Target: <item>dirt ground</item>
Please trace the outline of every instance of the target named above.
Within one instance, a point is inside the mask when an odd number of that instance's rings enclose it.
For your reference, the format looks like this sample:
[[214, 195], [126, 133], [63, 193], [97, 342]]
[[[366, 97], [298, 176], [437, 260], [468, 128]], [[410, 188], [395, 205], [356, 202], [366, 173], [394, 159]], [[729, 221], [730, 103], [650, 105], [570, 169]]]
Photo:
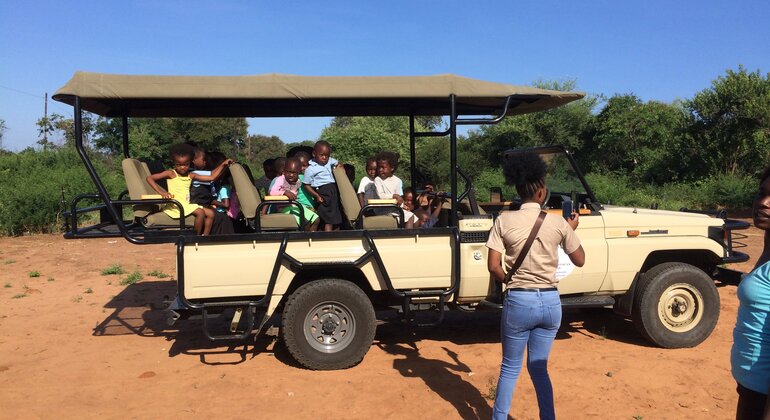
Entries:
[[[201, 417], [310, 418], [489, 418], [500, 360], [499, 315], [492, 313], [450, 313], [442, 326], [430, 329], [413, 329], [389, 323], [380, 325], [370, 351], [360, 365], [344, 371], [315, 372], [296, 367], [273, 331], [245, 347], [212, 344], [202, 337], [199, 321], [186, 321], [167, 328], [162, 315], [163, 295], [175, 295], [173, 245], [135, 246], [123, 240], [100, 239], [68, 241], [55, 234], [0, 239], [0, 397], [0, 418], [158, 418]], [[721, 312], [719, 323], [710, 338], [696, 348], [669, 350], [649, 346], [628, 322], [608, 310], [566, 311], [549, 365], [555, 392], [557, 414], [562, 418], [662, 419], [733, 418], [737, 397], [729, 369], [729, 354], [737, 305], [735, 285], [720, 286]], [[516, 419], [538, 418], [534, 389], [525, 373], [518, 382], [511, 414]], [[752, 261], [733, 267], [747, 272], [762, 249], [762, 232], [751, 227], [746, 241]], [[100, 275], [103, 268], [120, 263], [127, 273], [120, 275]], [[144, 278], [134, 285], [120, 285], [135, 270]], [[170, 274], [168, 278], [147, 275], [152, 271]]]

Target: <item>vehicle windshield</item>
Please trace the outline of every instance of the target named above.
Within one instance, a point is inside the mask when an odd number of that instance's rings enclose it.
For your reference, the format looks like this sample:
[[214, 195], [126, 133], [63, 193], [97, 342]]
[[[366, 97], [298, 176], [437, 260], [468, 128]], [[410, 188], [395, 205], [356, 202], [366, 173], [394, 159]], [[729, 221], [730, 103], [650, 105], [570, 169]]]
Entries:
[[509, 157], [519, 153], [528, 152], [532, 152], [541, 156], [547, 166], [546, 184], [550, 193], [550, 197], [546, 207], [549, 208], [560, 208], [563, 201], [570, 200], [583, 204], [587, 204], [593, 201], [591, 192], [587, 189], [583, 179], [576, 169], [572, 161], [565, 151], [565, 150], [559, 147], [546, 147], [542, 148], [534, 148], [510, 150], [505, 152], [505, 158]]

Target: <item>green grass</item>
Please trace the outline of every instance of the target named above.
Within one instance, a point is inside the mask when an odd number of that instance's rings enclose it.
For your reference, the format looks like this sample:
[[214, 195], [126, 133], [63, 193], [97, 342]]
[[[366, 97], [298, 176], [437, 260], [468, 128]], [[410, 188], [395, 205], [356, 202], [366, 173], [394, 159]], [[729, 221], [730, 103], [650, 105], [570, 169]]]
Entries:
[[4, 286], [6, 288], [11, 288], [12, 286], [12, 284], [10, 283], [5, 283]]
[[121, 264], [113, 264], [101, 270], [101, 275], [105, 276], [108, 275], [115, 275], [124, 274], [125, 272], [122, 267]]
[[134, 284], [143, 279], [143, 277], [141, 273], [137, 271], [134, 271], [134, 272], [130, 274], [119, 282], [122, 285], [130, 285]]
[[170, 277], [169, 275], [159, 270], [154, 270], [146, 274], [149, 276], [150, 276], [158, 278], [165, 278]]
[[31, 271], [28, 274], [30, 278], [36, 278], [41, 276], [41, 274], [39, 271], [35, 270]]

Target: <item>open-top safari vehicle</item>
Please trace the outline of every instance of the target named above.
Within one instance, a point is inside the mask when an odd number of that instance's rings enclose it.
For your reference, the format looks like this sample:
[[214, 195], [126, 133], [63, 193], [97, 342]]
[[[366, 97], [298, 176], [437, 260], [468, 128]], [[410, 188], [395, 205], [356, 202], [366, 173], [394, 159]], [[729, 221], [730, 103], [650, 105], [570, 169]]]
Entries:
[[[581, 98], [583, 94], [485, 82], [449, 75], [418, 77], [308, 77], [281, 75], [219, 77], [129, 76], [78, 72], [53, 98], [74, 107], [76, 147], [98, 193], [76, 196], [68, 213], [67, 238], [122, 237], [135, 244], [172, 244], [176, 245], [178, 294], [169, 310], [172, 318], [202, 315], [204, 333], [212, 340], [244, 339], [262, 328], [270, 315], [281, 313], [281, 335], [294, 359], [310, 369], [338, 369], [356, 365], [368, 351], [375, 333], [375, 308], [394, 307], [410, 322], [415, 311], [432, 310], [431, 324], [441, 323], [445, 310], [496, 307], [499, 288], [492, 284], [487, 269], [485, 244], [495, 216], [485, 213], [474, 196], [472, 183], [457, 166], [457, 126], [494, 124], [510, 116], [550, 109]], [[244, 215], [254, 233], [197, 237], [189, 227], [192, 220], [172, 220], [159, 210], [159, 205], [173, 200], [141, 198], [153, 193], [144, 179], [150, 174], [146, 164], [131, 157], [127, 123], [131, 117], [299, 117], [303, 116], [404, 116], [410, 119], [411, 179], [416, 179], [415, 144], [420, 137], [445, 137], [450, 153], [449, 199], [440, 228], [403, 230], [391, 216], [365, 217], [349, 181], [339, 169], [335, 170], [344, 217], [352, 228], [334, 232], [304, 232], [290, 215], [261, 213], [262, 202], [243, 165], [233, 164], [231, 171]], [[601, 206], [569, 154], [559, 146], [532, 149], [543, 156], [551, 169], [549, 198], [544, 206], [560, 215], [565, 201], [575, 202], [582, 216], [578, 232], [587, 254], [585, 267], [560, 266], [560, 289], [564, 306], [609, 307], [632, 318], [644, 336], [664, 347], [695, 346], [709, 336], [719, 316], [719, 298], [711, 277], [724, 272], [721, 264], [746, 260], [748, 256], [732, 250], [731, 230], [747, 225], [703, 214]], [[123, 119], [123, 167], [129, 198], [109, 196], [83, 145], [82, 111]], [[415, 132], [415, 117], [426, 115], [448, 117], [448, 130], [441, 132]], [[211, 331], [209, 318], [226, 311], [234, 313], [229, 333], [218, 335]], [[79, 213], [101, 210], [102, 222], [89, 226], [78, 226]], [[83, 200], [100, 200], [99, 206], [80, 207]], [[132, 217], [124, 221], [123, 208], [132, 207]], [[515, 211], [515, 200], [504, 206]], [[458, 176], [465, 178], [461, 189]]]

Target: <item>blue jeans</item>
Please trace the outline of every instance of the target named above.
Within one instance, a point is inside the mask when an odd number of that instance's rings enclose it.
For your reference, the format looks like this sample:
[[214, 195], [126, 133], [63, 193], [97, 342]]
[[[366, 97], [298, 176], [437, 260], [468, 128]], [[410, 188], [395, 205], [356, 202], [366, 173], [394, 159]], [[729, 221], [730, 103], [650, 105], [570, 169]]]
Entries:
[[555, 419], [552, 385], [547, 370], [547, 362], [551, 347], [561, 322], [562, 310], [558, 291], [508, 291], [505, 298], [501, 323], [501, 330], [503, 357], [500, 376], [498, 381], [493, 414], [493, 419], [507, 419], [516, 382], [522, 366], [525, 346], [528, 350], [527, 369], [535, 387], [541, 419]]

